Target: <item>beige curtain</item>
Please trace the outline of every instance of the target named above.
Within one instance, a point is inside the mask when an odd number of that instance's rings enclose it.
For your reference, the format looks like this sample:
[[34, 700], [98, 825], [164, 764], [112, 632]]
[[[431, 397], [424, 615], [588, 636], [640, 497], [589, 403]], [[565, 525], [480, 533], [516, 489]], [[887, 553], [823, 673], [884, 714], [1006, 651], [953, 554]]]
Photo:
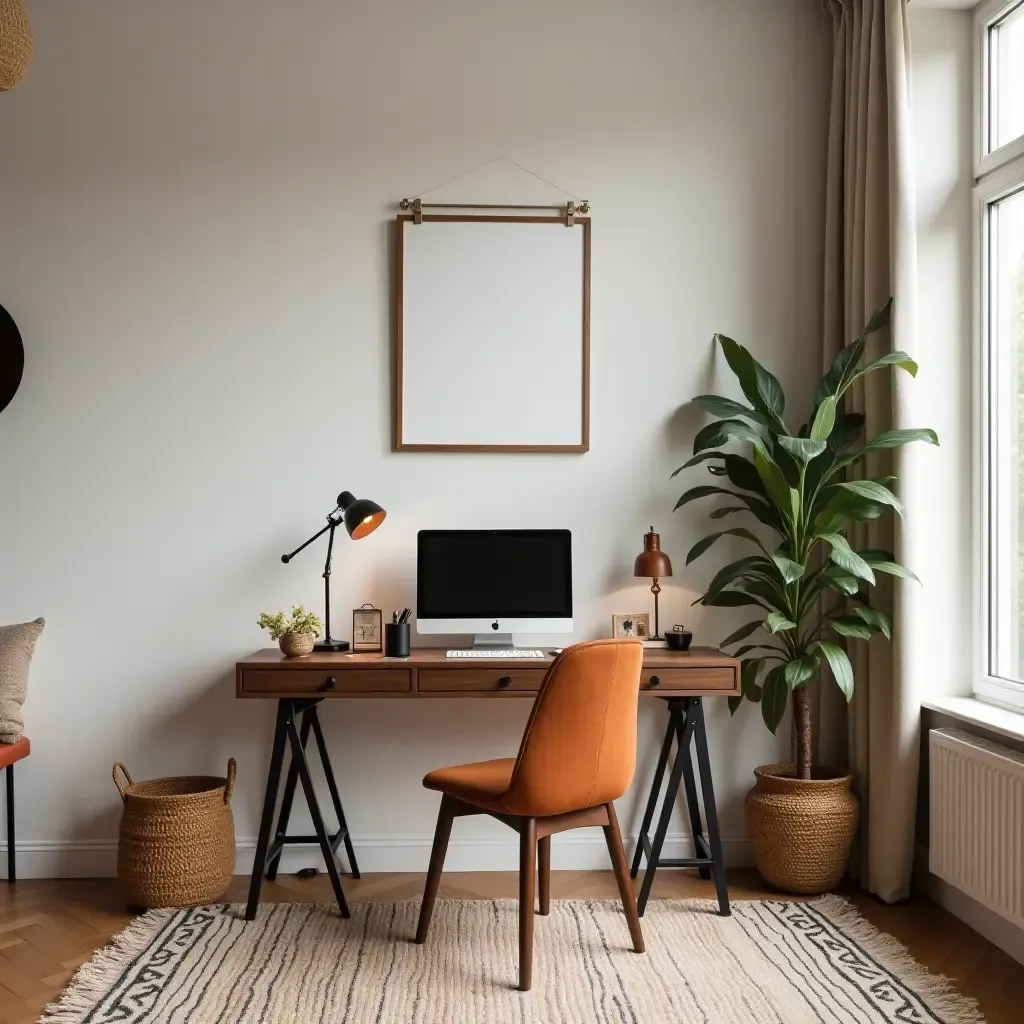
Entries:
[[[823, 364], [826, 368], [840, 348], [858, 337], [871, 314], [891, 295], [896, 299], [892, 331], [874, 336], [869, 352], [879, 356], [888, 348], [915, 351], [916, 253], [908, 70], [909, 58], [905, 0], [825, 0], [834, 22], [834, 57], [828, 161]], [[895, 640], [849, 644], [857, 682], [853, 703], [846, 709], [836, 687], [820, 687], [819, 758], [852, 768], [862, 803], [862, 825], [852, 867], [864, 887], [890, 902], [908, 896], [913, 856], [918, 759], [920, 700], [915, 687], [912, 635], [914, 583], [888, 586], [888, 577], [881, 577], [876, 602], [894, 615]], [[915, 472], [909, 447], [865, 467], [866, 477], [898, 473], [898, 488], [908, 510], [906, 520], [866, 524], [855, 538], [859, 547], [894, 550], [899, 561], [912, 562], [913, 554], [905, 540], [911, 536]], [[850, 397], [850, 407], [865, 414], [867, 438], [895, 426], [907, 426], [905, 383], [891, 371], [880, 371], [863, 378]]]

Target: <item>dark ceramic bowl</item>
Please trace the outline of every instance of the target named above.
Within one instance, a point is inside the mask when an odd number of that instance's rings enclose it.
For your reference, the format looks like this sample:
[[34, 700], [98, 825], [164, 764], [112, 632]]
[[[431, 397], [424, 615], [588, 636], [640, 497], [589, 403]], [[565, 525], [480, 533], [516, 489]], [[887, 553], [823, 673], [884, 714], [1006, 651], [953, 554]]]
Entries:
[[665, 634], [669, 650], [684, 651], [689, 650], [692, 640], [692, 632], [687, 630], [668, 630]]

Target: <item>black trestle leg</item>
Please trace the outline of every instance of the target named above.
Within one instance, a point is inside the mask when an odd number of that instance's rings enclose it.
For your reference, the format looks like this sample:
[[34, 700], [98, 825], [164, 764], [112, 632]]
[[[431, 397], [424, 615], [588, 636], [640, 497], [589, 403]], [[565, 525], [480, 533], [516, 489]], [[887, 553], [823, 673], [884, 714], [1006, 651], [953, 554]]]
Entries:
[[[721, 915], [726, 916], [730, 913], [725, 867], [712, 782], [705, 723], [701, 697], [665, 698], [669, 706], [669, 723], [637, 843], [631, 875], [635, 877], [645, 856], [646, 866], [637, 901], [638, 915], [643, 915], [658, 867], [697, 868], [702, 878], [714, 877]], [[662, 857], [662, 851], [681, 781], [684, 785], [686, 800], [695, 849], [693, 857], [672, 859]], [[657, 827], [652, 840], [649, 835], [673, 740], [677, 741], [678, 747], [661, 806]], [[696, 746], [697, 765], [707, 827], [706, 832], [702, 825], [691, 746]]]
[[[666, 733], [653, 779], [650, 794], [644, 814], [640, 831], [641, 838], [648, 834], [656, 809], [675, 733], [674, 721], [670, 713]], [[633, 860], [630, 873], [631, 878], [636, 879], [640, 867], [644, 851], [642, 841], [638, 841]]]
[[16, 882], [16, 840], [15, 817], [14, 770], [14, 764], [6, 766], [6, 812], [7, 836], [8, 882]]
[[310, 720], [323, 767], [339, 828], [343, 835], [343, 841], [350, 866], [351, 874], [354, 879], [359, 879], [360, 875], [351, 838], [332, 767], [330, 761], [327, 748], [317, 714], [317, 710], [314, 706], [306, 715]]
[[292, 720], [293, 713], [290, 700], [279, 701], [267, 784], [261, 818], [260, 828], [253, 866], [246, 912], [246, 920], [254, 920], [257, 911], [263, 874], [265, 868], [278, 792], [283, 761], [285, 744], [287, 739], [287, 722]]
[[[269, 881], [275, 881], [283, 851], [283, 839], [286, 835], [298, 779], [298, 769], [296, 761], [292, 758], [289, 764], [274, 841], [276, 851], [270, 859], [267, 867], [266, 876]], [[304, 714], [299, 737], [304, 750], [307, 745], [311, 724], [310, 714], [315, 713], [315, 709], [311, 709]]]
[[723, 852], [720, 835], [711, 771], [704, 716], [702, 704], [698, 698], [694, 711], [696, 715], [695, 743], [703, 796], [704, 806], [713, 872], [721, 915], [726, 917], [731, 914]]
[[297, 764], [299, 779], [302, 786], [310, 814], [339, 909], [342, 917], [350, 918], [350, 911], [344, 893], [330, 837], [326, 830], [298, 730], [292, 716], [287, 723], [288, 734], [291, 744], [293, 761]]

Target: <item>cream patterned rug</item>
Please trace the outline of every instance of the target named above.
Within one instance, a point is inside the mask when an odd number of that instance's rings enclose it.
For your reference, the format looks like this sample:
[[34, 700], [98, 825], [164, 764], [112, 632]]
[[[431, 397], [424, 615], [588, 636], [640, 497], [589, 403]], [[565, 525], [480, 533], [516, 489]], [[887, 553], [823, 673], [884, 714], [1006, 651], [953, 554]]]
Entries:
[[733, 917], [722, 919], [707, 901], [652, 901], [642, 922], [648, 953], [633, 954], [621, 908], [613, 901], [552, 901], [550, 917], [536, 919], [532, 992], [517, 992], [517, 907], [514, 901], [438, 901], [427, 945], [413, 945], [419, 903], [356, 904], [347, 922], [332, 908], [310, 904], [262, 905], [255, 921], [245, 924], [240, 905], [150, 912], [136, 921], [79, 971], [62, 999], [42, 1018], [48, 1024], [236, 1024], [613, 1024], [974, 1024], [981, 1020], [972, 1002], [952, 993], [945, 979], [928, 974], [890, 937], [880, 934], [841, 899], [829, 897], [813, 903], [735, 902]]

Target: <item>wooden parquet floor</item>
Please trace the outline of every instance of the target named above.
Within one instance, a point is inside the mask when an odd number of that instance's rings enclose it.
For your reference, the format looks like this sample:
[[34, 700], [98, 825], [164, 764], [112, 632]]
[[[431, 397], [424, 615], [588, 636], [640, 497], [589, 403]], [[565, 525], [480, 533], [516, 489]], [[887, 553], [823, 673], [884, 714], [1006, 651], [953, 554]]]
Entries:
[[[112, 879], [22, 881], [10, 886], [0, 881], [0, 1024], [34, 1024], [43, 1007], [57, 997], [79, 966], [131, 921]], [[1020, 999], [1024, 988], [1024, 968], [958, 920], [922, 896], [892, 908], [851, 888], [845, 893], [876, 926], [898, 938], [928, 969], [950, 976], [960, 991], [977, 999], [989, 1024], [1019, 1024], [1024, 1018]], [[514, 898], [518, 887], [515, 873], [452, 873], [444, 876], [439, 896], [448, 899]], [[346, 891], [352, 900], [388, 902], [419, 898], [425, 877], [420, 874], [370, 874], [357, 881], [345, 879]], [[552, 872], [552, 898], [617, 898], [613, 874], [604, 871]], [[286, 875], [264, 886], [263, 898], [268, 901], [331, 901], [328, 879], [323, 874], [309, 881]], [[689, 873], [662, 869], [654, 885], [655, 898], [713, 898], [712, 886]], [[730, 873], [730, 889], [733, 899], [778, 898], [751, 872]], [[241, 903], [246, 899], [248, 879], [236, 876], [225, 899]]]

